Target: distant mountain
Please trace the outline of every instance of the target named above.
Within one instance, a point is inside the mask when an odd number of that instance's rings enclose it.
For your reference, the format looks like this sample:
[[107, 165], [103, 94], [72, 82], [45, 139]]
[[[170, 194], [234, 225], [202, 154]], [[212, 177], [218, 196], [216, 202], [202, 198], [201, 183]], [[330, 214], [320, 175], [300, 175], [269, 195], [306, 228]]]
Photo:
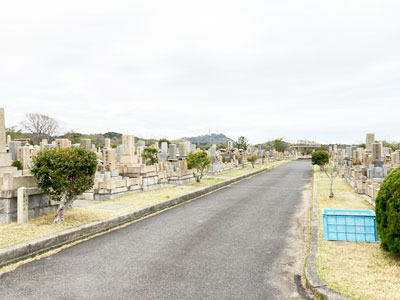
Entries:
[[234, 141], [223, 134], [219, 134], [211, 133], [213, 134], [209, 134], [195, 137], [185, 137], [180, 139], [188, 141], [202, 145], [208, 145], [215, 144], [217, 145], [221, 143], [226, 143], [227, 140]]

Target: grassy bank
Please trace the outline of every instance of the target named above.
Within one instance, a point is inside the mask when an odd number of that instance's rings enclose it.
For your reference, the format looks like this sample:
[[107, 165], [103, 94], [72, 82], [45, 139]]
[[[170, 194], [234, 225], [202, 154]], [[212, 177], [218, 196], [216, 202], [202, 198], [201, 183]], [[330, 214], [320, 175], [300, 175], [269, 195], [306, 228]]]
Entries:
[[374, 209], [367, 201], [355, 193], [343, 178], [337, 178], [334, 183], [334, 192], [337, 197], [329, 198], [329, 180], [326, 175], [318, 170], [317, 175], [318, 200], [319, 216], [319, 249], [317, 259], [317, 264], [320, 277], [333, 289], [341, 293], [354, 299], [371, 300], [400, 300], [400, 259], [388, 254], [380, 248], [379, 243], [346, 242], [330, 241], [323, 240], [322, 223], [322, 209], [326, 208], [339, 209]]

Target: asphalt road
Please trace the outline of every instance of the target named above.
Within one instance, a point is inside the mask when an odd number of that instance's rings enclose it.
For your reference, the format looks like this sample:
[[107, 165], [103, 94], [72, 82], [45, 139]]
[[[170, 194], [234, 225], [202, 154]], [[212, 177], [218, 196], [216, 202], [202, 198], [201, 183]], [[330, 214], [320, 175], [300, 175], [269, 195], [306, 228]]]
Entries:
[[0, 277], [0, 299], [142, 299], [286, 299], [298, 297], [294, 286], [279, 285], [279, 282], [292, 281], [291, 274], [283, 274], [280, 262], [285, 254], [288, 232], [301, 202], [302, 187], [311, 179], [311, 162], [297, 161], [279, 167], [271, 171], [254, 177], [123, 228], [97, 237], [68, 248], [52, 256], [26, 264]]

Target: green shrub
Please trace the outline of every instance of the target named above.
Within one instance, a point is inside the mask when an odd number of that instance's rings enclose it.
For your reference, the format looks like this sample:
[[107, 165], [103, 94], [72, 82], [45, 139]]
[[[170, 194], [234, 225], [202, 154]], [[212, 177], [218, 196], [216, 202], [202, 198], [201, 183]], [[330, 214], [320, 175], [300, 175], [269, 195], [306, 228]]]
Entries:
[[14, 161], [11, 165], [11, 166], [16, 167], [17, 167], [18, 170], [22, 170], [23, 168], [23, 167], [22, 163], [18, 160]]
[[329, 156], [328, 152], [321, 150], [320, 150], [313, 153], [312, 154], [312, 165], [317, 165], [321, 167], [323, 167], [327, 164], [329, 163]]
[[97, 156], [92, 152], [83, 148], [77, 148], [71, 149], [46, 149], [38, 153], [33, 160], [33, 166], [31, 170], [36, 179], [38, 185], [44, 192], [50, 196], [52, 200], [60, 202], [54, 222], [59, 224], [63, 222], [65, 209], [71, 206], [76, 197], [86, 191], [92, 188], [94, 183], [94, 176], [97, 165]]
[[258, 159], [258, 156], [256, 155], [252, 155], [247, 157], [247, 161], [251, 163], [253, 168], [254, 168], [255, 163]]
[[142, 156], [145, 160], [145, 164], [148, 165], [152, 165], [159, 162], [158, 158], [156, 156], [158, 152], [156, 148], [152, 147], [149, 147], [145, 148], [142, 154]]
[[200, 182], [202, 177], [203, 177], [208, 170], [211, 164], [211, 162], [210, 158], [208, 154], [202, 151], [197, 151], [199, 152], [193, 152], [189, 153], [187, 160], [189, 169], [193, 169], [193, 175], [196, 179], [197, 182]]
[[382, 248], [394, 254], [400, 255], [400, 168], [397, 168], [390, 173], [383, 182], [376, 199], [376, 215], [377, 227], [381, 242]]

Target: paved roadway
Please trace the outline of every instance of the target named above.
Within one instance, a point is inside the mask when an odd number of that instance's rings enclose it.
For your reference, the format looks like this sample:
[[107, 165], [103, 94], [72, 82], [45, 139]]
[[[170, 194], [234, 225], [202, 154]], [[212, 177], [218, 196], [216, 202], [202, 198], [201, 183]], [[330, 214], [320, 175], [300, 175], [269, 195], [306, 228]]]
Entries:
[[151, 299], [281, 299], [298, 298], [294, 284], [291, 288], [278, 282], [293, 281], [292, 274], [282, 275], [280, 262], [285, 249], [286, 239], [290, 225], [300, 204], [302, 189], [311, 177], [311, 163], [307, 161], [298, 161], [290, 163], [175, 208], [120, 229], [97, 237], [71, 247], [49, 257], [26, 264], [0, 277], [0, 299], [138, 299], [142, 300]]

